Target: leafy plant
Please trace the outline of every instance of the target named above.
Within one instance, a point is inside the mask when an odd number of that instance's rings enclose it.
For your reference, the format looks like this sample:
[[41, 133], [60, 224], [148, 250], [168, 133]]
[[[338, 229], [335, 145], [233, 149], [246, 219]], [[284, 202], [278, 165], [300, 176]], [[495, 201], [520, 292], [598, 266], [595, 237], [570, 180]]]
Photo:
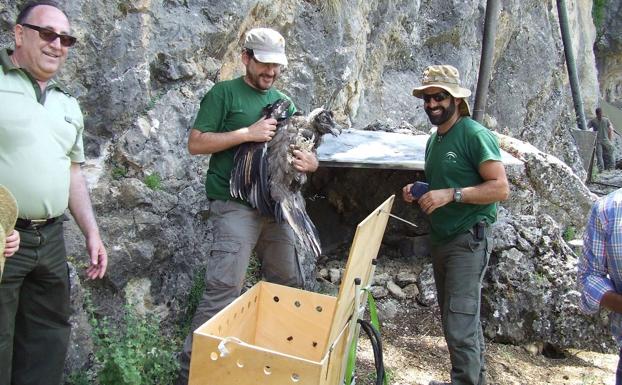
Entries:
[[261, 280], [261, 262], [254, 252], [250, 258], [246, 273], [246, 283], [251, 286], [255, 284]]
[[93, 383], [92, 382], [87, 373], [82, 371], [77, 371], [72, 373], [67, 377], [66, 382], [69, 385], [90, 385]]
[[194, 273], [192, 284], [188, 297], [185, 315], [180, 322], [179, 334], [183, 339], [190, 331], [192, 319], [205, 290], [205, 280], [206, 266]]
[[90, 299], [86, 299], [87, 307], [91, 306], [90, 321], [93, 331], [93, 339], [95, 346], [95, 360], [98, 365], [96, 377], [100, 385], [149, 385], [170, 384], [175, 380], [179, 366], [175, 355], [176, 347], [161, 333], [159, 319], [153, 315], [141, 316], [135, 313], [133, 307], [129, 305], [125, 306], [123, 319], [118, 328], [113, 328], [108, 318], [97, 320], [92, 310]]
[[147, 175], [145, 176], [144, 181], [144, 182], [147, 186], [148, 187], [153, 190], [157, 190], [161, 189], [161, 178], [159, 174], [157, 173], [152, 173], [154, 174]]
[[115, 180], [118, 180], [123, 178], [126, 177], [128, 171], [126, 168], [122, 167], [114, 167], [111, 171], [112, 178]]
[[594, 0], [592, 8], [592, 15], [593, 21], [597, 31], [601, 29], [603, 25], [606, 13], [607, 4], [608, 0]]
[[570, 226], [566, 228], [563, 233], [562, 236], [565, 241], [569, 241], [575, 239], [576, 237], [576, 229], [574, 226]]

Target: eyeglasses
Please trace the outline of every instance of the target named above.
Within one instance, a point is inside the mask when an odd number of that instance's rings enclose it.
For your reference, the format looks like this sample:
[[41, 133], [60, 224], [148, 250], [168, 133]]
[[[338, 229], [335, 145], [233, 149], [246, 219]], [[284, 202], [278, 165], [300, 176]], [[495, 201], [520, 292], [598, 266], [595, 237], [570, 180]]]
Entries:
[[77, 38], [69, 35], [63, 34], [59, 34], [47, 28], [42, 27], [24, 23], [23, 22], [22, 26], [29, 28], [38, 32], [41, 39], [50, 43], [54, 41], [59, 37], [61, 45], [65, 47], [69, 47], [73, 46], [76, 42]]
[[445, 100], [451, 96], [448, 93], [444, 92], [438, 92], [440, 93], [430, 94], [423, 94], [423, 96], [422, 97], [425, 103], [429, 103], [433, 98], [435, 102], [439, 103]]
[[251, 49], [245, 48], [244, 50], [251, 60], [260, 65], [265, 66], [263, 67], [275, 68], [282, 71], [284, 68], [284, 66], [280, 64], [276, 63], [265, 63], [258, 60], [256, 58], [254, 55], [254, 51]]

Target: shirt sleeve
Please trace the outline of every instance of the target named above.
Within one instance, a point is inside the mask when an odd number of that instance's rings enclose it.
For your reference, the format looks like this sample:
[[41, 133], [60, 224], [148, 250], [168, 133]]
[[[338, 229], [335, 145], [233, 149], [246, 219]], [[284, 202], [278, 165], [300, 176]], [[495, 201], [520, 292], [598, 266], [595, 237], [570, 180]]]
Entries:
[[501, 154], [496, 136], [492, 133], [487, 128], [483, 128], [475, 135], [473, 137], [472, 143], [470, 147], [471, 151], [471, 158], [473, 163], [476, 167], [482, 164], [483, 162], [491, 160], [497, 161], [501, 161]]
[[203, 98], [193, 126], [196, 129], [202, 132], [221, 132], [224, 125], [224, 120], [226, 117], [226, 104], [224, 94], [219, 84], [215, 84]]
[[71, 101], [71, 117], [65, 117], [66, 121], [73, 125], [76, 130], [76, 137], [73, 146], [69, 155], [72, 163], [84, 163], [86, 159], [84, 152], [84, 143], [83, 139], [84, 125], [84, 118], [82, 112], [76, 99], [72, 98]]
[[596, 202], [592, 208], [584, 236], [583, 241], [583, 252], [579, 259], [578, 268], [578, 283], [581, 294], [580, 309], [586, 313], [596, 313], [599, 309], [602, 296], [608, 291], [614, 291], [614, 286], [607, 274], [607, 257], [606, 238], [604, 218], [600, 216], [600, 206], [601, 202]]

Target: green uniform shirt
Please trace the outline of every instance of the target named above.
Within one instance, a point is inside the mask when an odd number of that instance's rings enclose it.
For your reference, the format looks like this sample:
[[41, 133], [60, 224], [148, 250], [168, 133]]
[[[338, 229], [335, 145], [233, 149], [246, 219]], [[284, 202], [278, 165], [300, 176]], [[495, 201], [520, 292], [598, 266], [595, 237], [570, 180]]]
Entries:
[[38, 83], [24, 70], [14, 67], [9, 57], [10, 51], [2, 50], [0, 57], [0, 183], [8, 188], [16, 198], [19, 206], [19, 217], [29, 219], [41, 219], [59, 216], [68, 208], [70, 177], [70, 167], [72, 162], [79, 163], [84, 161], [83, 142], [83, 117], [77, 101], [53, 81], [49, 82], [45, 92], [41, 92]]
[[[443, 137], [434, 132], [429, 138], [426, 146], [425, 163], [425, 174], [431, 190], [476, 186], [484, 182], [478, 171], [480, 163], [490, 160], [501, 161], [501, 155], [496, 137], [485, 127], [468, 117], [462, 117]], [[455, 236], [466, 231], [481, 220], [485, 220], [489, 223], [493, 223], [496, 219], [496, 203], [481, 205], [452, 202], [442, 207], [438, 208], [429, 215], [431, 227], [431, 242], [436, 245], [449, 240]]]
[[588, 127], [592, 128], [593, 130], [597, 132], [597, 143], [610, 143], [609, 134], [609, 127], [611, 123], [609, 119], [605, 117], [601, 117], [603, 118], [599, 121], [598, 118], [594, 118], [589, 122]]
[[[246, 83], [243, 76], [235, 79], [220, 82], [214, 85], [201, 101], [200, 108], [193, 127], [202, 132], [228, 132], [252, 125], [260, 119], [262, 110], [265, 106], [272, 103], [281, 98], [290, 98], [274, 88], [264, 91], [257, 90]], [[220, 200], [239, 200], [231, 197], [229, 185], [230, 177], [233, 166], [234, 155], [238, 146], [211, 155], [205, 185], [208, 198]], [[292, 102], [290, 114], [296, 110]]]

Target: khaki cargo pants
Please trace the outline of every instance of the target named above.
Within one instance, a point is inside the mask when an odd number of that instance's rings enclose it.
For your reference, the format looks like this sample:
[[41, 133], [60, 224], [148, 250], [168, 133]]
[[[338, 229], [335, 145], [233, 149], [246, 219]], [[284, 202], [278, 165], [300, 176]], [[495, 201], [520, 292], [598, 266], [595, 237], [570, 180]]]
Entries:
[[443, 331], [450, 355], [451, 369], [451, 385], [486, 385], [486, 372], [484, 355], [485, 349], [480, 319], [481, 286], [492, 247], [490, 226], [486, 226], [479, 237], [475, 227], [468, 231], [441, 245], [431, 247], [431, 251], [435, 281], [441, 313]]
[[180, 359], [181, 370], [177, 384], [187, 384], [192, 345], [192, 331], [208, 320], [238, 297], [242, 290], [250, 257], [253, 249], [261, 262], [263, 278], [270, 282], [289, 286], [302, 287], [303, 283], [302, 271], [295, 249], [294, 233], [290, 226], [285, 222], [279, 224], [272, 218], [260, 216], [257, 210], [233, 201], [213, 200], [210, 206], [210, 217], [214, 224], [214, 242], [207, 262], [206, 281], [206, 289], [193, 318], [190, 334], [186, 337]]

